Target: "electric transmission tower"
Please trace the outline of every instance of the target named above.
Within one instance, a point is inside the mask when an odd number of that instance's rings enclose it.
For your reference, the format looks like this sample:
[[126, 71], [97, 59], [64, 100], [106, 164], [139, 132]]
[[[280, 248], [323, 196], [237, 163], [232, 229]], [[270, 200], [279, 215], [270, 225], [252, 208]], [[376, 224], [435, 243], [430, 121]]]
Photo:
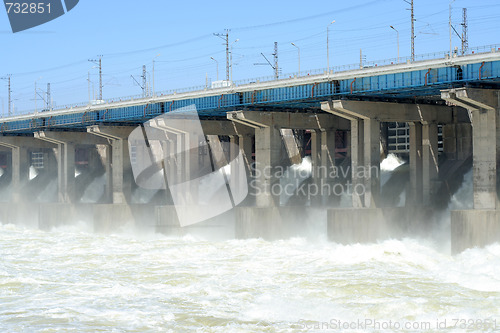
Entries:
[[102, 55], [100, 55], [99, 54], [98, 59], [89, 59], [88, 61], [98, 65], [99, 71], [99, 100], [102, 100], [102, 92], [103, 88], [102, 79]]
[[467, 12], [467, 8], [463, 8], [463, 23], [461, 24], [462, 26], [462, 55], [463, 55], [467, 52], [468, 48], [468, 31]]
[[275, 78], [278, 79], [279, 79], [279, 73], [278, 56], [278, 42], [274, 42], [274, 54], [273, 52], [274, 60]]
[[411, 8], [409, 9], [411, 12], [411, 61], [414, 61], [415, 59], [415, 47], [414, 42], [415, 38], [414, 27], [415, 20], [414, 15], [414, 1], [412, 0], [410, 1], [406, 0], [402, 0], [404, 1], [409, 4], [410, 4]]
[[52, 107], [51, 92], [51, 87], [50, 83], [47, 83], [46, 101], [46, 108], [48, 111], [52, 111]]
[[225, 29], [225, 33], [223, 34], [218, 33], [214, 33], [214, 36], [216, 36], [224, 40], [225, 41], [226, 51], [226, 80], [229, 81], [230, 79], [230, 58], [229, 35], [229, 29]]
[[11, 116], [12, 114], [12, 100], [11, 96], [12, 92], [11, 87], [11, 74], [6, 75], [8, 76], [2, 77], [0, 79], [5, 80], [8, 82], [8, 116]]

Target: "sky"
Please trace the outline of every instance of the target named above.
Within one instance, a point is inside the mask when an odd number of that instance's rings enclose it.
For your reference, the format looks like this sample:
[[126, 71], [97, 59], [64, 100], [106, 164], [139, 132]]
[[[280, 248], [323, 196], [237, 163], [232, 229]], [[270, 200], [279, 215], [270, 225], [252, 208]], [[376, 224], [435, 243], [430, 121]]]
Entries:
[[[328, 30], [330, 67], [360, 63], [360, 48], [365, 62], [397, 58], [398, 33], [389, 26], [399, 30], [400, 58], [410, 56], [411, 25], [409, 4], [402, 0], [374, 0], [248, 1], [167, 1], [163, 0], [117, 1], [80, 0], [79, 4], [68, 13], [50, 22], [23, 32], [12, 34], [6, 12], [0, 8], [0, 77], [11, 74], [14, 113], [23, 113], [41, 108], [47, 83], [51, 83], [52, 100], [55, 107], [86, 102], [97, 98], [99, 79], [95, 64], [88, 61], [102, 55], [103, 81], [103, 99], [109, 100], [143, 93], [132, 77], [141, 82], [142, 66], [147, 65], [148, 85], [152, 85], [152, 68], [154, 58], [155, 91], [160, 92], [198, 86], [203, 89], [207, 82], [217, 81], [217, 60], [219, 80], [226, 76], [225, 41], [213, 34], [230, 29], [229, 38], [233, 52], [232, 79], [236, 81], [275, 75], [263, 55], [273, 63], [274, 42], [278, 42], [278, 59], [282, 77], [287, 77], [298, 71], [300, 48], [300, 66], [303, 73], [327, 67], [327, 28]], [[414, 0], [415, 22], [415, 55], [449, 51], [449, 0]], [[500, 0], [455, 0], [452, 5], [452, 24], [461, 35], [463, 7], [468, 9], [469, 48], [500, 44]], [[7, 115], [7, 81], [0, 80], [1, 117]], [[461, 39], [453, 32], [452, 45], [461, 48]], [[35, 80], [39, 96], [35, 100]]]

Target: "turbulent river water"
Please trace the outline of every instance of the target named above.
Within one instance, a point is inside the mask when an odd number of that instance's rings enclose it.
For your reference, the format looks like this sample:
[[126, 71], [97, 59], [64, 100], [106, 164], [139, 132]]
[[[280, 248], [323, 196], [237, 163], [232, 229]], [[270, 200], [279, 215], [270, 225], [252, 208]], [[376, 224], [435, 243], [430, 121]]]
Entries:
[[392, 240], [370, 245], [338, 245], [319, 238], [315, 241], [299, 238], [281, 241], [245, 240], [210, 241], [191, 236], [172, 238], [151, 234], [139, 235], [125, 232], [111, 235], [100, 235], [87, 231], [84, 226], [63, 227], [48, 232], [4, 224], [0, 229], [0, 332], [45, 332], [68, 331], [80, 332], [113, 331], [145, 332], [149, 331], [254, 332], [333, 331], [460, 331], [467, 326], [471, 331], [500, 329], [500, 245], [492, 245], [484, 249], [473, 249], [456, 256], [442, 252], [439, 242], [412, 239]]

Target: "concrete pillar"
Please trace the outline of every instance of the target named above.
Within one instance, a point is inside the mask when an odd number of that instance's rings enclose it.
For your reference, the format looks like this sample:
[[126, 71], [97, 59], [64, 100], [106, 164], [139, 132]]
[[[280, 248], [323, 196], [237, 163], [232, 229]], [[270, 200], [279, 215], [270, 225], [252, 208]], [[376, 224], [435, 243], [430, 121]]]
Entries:
[[458, 159], [457, 138], [457, 126], [456, 122], [451, 124], [445, 124], [442, 126], [443, 140], [443, 153], [447, 159], [451, 159], [455, 160]]
[[422, 171], [423, 193], [423, 203], [427, 206], [432, 203], [433, 197], [436, 192], [437, 186], [439, 168], [438, 157], [438, 138], [437, 123], [424, 123], [422, 126]]
[[72, 144], [59, 144], [58, 147], [59, 156], [58, 161], [58, 179], [59, 203], [73, 203], [75, 200], [75, 146]]
[[[254, 176], [253, 173], [253, 143], [254, 131], [255, 130], [251, 129], [251, 133], [246, 130], [245, 132], [241, 131], [241, 135], [233, 136], [231, 137], [237, 139], [239, 148], [239, 153], [242, 154], [245, 165], [246, 179], [248, 191], [247, 197], [243, 203], [243, 205], [247, 205], [250, 206], [255, 204], [256, 193], [254, 188], [252, 186], [248, 186], [252, 181]], [[234, 159], [236, 156], [231, 153], [231, 159]], [[242, 180], [241, 175], [238, 175], [237, 179]], [[233, 169], [239, 169], [234, 167]], [[233, 179], [233, 177], [230, 178]]]
[[105, 145], [104, 148], [104, 152], [106, 157], [104, 166], [105, 166], [106, 183], [105, 186], [105, 198], [107, 203], [109, 203], [113, 202], [113, 187], [112, 166], [111, 159], [112, 153], [112, 149], [110, 145]]
[[335, 179], [329, 177], [334, 173], [335, 161], [335, 132], [334, 128], [329, 130], [315, 130], [311, 131], [311, 139], [313, 176], [313, 182], [317, 187], [319, 194], [313, 198], [311, 204], [319, 206], [327, 204], [331, 202], [334, 196], [334, 192], [333, 188]]
[[221, 168], [227, 165], [227, 160], [225, 156], [222, 144], [218, 135], [207, 135], [207, 139], [211, 152], [211, 157], [213, 161], [213, 166], [214, 170], [220, 169]]
[[487, 245], [500, 240], [500, 225], [499, 213], [497, 209], [498, 201], [496, 188], [497, 178], [497, 162], [499, 157], [498, 136], [499, 127], [498, 116], [500, 109], [500, 94], [499, 90], [485, 89], [462, 88], [442, 91], [441, 97], [452, 105], [460, 106], [468, 110], [472, 126], [473, 148], [473, 190], [474, 210], [462, 211], [452, 211], [451, 220], [452, 252], [456, 253], [470, 247]]
[[23, 185], [29, 181], [29, 173], [30, 163], [29, 152], [27, 148], [23, 147], [16, 147], [12, 149], [12, 157], [11, 170], [12, 178], [11, 182], [12, 186], [12, 200], [15, 204], [21, 202], [21, 190]]
[[276, 166], [278, 166], [280, 162], [282, 142], [279, 128], [272, 126], [255, 129], [256, 163], [256, 182], [255, 186], [257, 191], [256, 204], [260, 207], [269, 207], [279, 205], [279, 190], [276, 194], [272, 192], [273, 185], [279, 184], [279, 178], [276, 173]]
[[[321, 172], [322, 156], [322, 146], [321, 148], [322, 140], [322, 130], [311, 130], [311, 154], [312, 172], [312, 176], [313, 184], [319, 189], [321, 189], [321, 181], [323, 177]], [[321, 195], [317, 195], [311, 198], [311, 205], [316, 206], [320, 206], [323, 204], [322, 200]]]
[[497, 153], [492, 144], [496, 142], [496, 112], [482, 109], [472, 111], [473, 137], [473, 164], [474, 200], [474, 209], [496, 209], [497, 198], [496, 189], [496, 177], [497, 173], [496, 169], [497, 165], [496, 161]]
[[380, 121], [373, 119], [363, 119], [364, 127], [364, 165], [365, 185], [364, 206], [368, 208], [375, 208], [379, 205], [380, 187]]
[[129, 203], [131, 198], [131, 170], [129, 152], [127, 140], [119, 138], [112, 141], [112, 193], [113, 203], [118, 204], [122, 204]]
[[423, 196], [422, 163], [422, 159], [423, 155], [422, 148], [422, 124], [419, 122], [409, 122], [410, 128], [410, 157], [409, 155], [410, 163], [410, 191], [407, 202], [413, 205], [421, 205], [423, 201]]
[[[457, 159], [462, 160], [469, 158], [472, 154], [472, 127], [470, 123], [460, 123], [456, 125], [457, 149]], [[499, 137], [497, 133], [497, 141]]]
[[294, 133], [292, 129], [281, 129], [281, 133], [286, 150], [291, 164], [299, 164], [303, 161], [302, 160], [298, 146], [295, 137]]
[[363, 120], [359, 119], [354, 119], [356, 120], [351, 120], [351, 139], [350, 137], [351, 145], [351, 154], [352, 194], [352, 206], [355, 208], [360, 208], [364, 207], [364, 197], [361, 192], [356, 190], [359, 186], [364, 184], [364, 179], [360, 179], [358, 176], [358, 170], [364, 166], [364, 127]]
[[240, 150], [243, 155], [248, 170], [251, 170], [251, 166], [253, 162], [253, 142], [254, 134], [244, 134], [238, 136]]

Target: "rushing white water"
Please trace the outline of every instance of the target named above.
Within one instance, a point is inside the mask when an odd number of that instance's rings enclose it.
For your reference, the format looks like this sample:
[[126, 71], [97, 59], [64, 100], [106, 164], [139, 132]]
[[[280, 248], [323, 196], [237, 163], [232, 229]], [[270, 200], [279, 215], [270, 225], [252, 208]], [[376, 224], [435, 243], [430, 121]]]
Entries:
[[[381, 326], [390, 321], [404, 325], [430, 325], [430, 331], [437, 331], [437, 319], [452, 329], [455, 319], [500, 321], [500, 245], [492, 245], [485, 249], [469, 250], [455, 257], [437, 252], [431, 244], [421, 240], [386, 241], [380, 244], [343, 246], [326, 242], [309, 242], [300, 238], [283, 241], [268, 242], [260, 240], [232, 240], [216, 242], [191, 237], [169, 238], [157, 235], [136, 236], [130, 233], [107, 235], [92, 234], [83, 226], [61, 228], [46, 232], [5, 225], [0, 227], [0, 332], [28, 331], [33, 332], [68, 331], [91, 332], [99, 330], [140, 332], [151, 331], [187, 332], [197, 329], [204, 332], [286, 332], [309, 328], [325, 322], [336, 326], [338, 320], [349, 322], [376, 320]], [[381, 331], [373, 327], [358, 327], [352, 332]]]
[[280, 179], [280, 185], [282, 189], [287, 189], [287, 191], [281, 191], [280, 196], [280, 203], [283, 205], [287, 204], [290, 199], [296, 192], [299, 187], [307, 178], [311, 177], [312, 171], [312, 164], [310, 156], [305, 156], [300, 164], [295, 164], [286, 169], [283, 175]]
[[94, 203], [96, 202], [103, 196], [105, 188], [106, 180], [106, 175], [104, 174], [98, 177], [97, 177], [88, 185], [83, 194], [81, 200], [82, 203]]
[[450, 210], [457, 209], [457, 210], [462, 209], [473, 209], [473, 183], [472, 179], [473, 171], [471, 170], [464, 175], [464, 179], [462, 185], [458, 191], [452, 196], [450, 201], [449, 208]]
[[380, 168], [382, 173], [387, 172], [393, 171], [394, 170], [398, 167], [405, 163], [405, 161], [396, 155], [391, 153], [380, 163]]
[[35, 167], [31, 166], [30, 165], [29, 172], [29, 179], [32, 180], [38, 176], [38, 171]]

